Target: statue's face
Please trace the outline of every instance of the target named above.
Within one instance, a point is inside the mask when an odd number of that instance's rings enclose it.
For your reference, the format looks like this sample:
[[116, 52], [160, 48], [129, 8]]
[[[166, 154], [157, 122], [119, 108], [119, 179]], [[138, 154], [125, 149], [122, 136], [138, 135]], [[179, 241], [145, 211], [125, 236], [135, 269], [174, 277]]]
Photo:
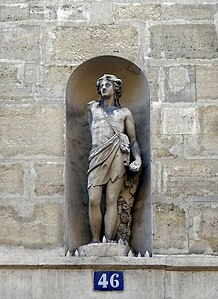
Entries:
[[106, 99], [112, 97], [114, 93], [113, 86], [111, 82], [107, 80], [103, 80], [100, 85], [100, 92], [102, 97]]

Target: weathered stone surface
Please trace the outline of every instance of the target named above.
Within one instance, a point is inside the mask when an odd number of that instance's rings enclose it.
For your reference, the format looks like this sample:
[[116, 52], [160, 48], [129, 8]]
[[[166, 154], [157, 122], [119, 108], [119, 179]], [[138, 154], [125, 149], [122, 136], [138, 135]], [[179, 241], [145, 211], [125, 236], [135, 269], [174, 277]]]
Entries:
[[29, 16], [29, 8], [27, 4], [19, 4], [17, 5], [9, 6], [1, 5], [0, 8], [1, 13], [0, 16], [0, 22], [5, 22], [12, 21], [10, 22], [18, 21], [27, 20]]
[[201, 134], [194, 136], [185, 136], [184, 139], [185, 150], [187, 157], [203, 157], [207, 158], [212, 159], [218, 156], [218, 146], [217, 148], [218, 140], [218, 125], [217, 121], [218, 117], [218, 107], [214, 105], [215, 106], [198, 107], [198, 118], [200, 126], [200, 130]]
[[185, 136], [184, 141], [186, 153], [187, 157], [194, 157], [198, 156], [199, 157], [212, 158], [218, 155], [218, 133], [217, 135], [218, 129], [218, 107], [214, 105], [215, 106], [198, 107], [198, 117], [200, 126], [200, 130], [201, 134], [194, 136]]
[[4, 86], [6, 85], [4, 84], [14, 83], [18, 83], [17, 74], [17, 67], [13, 65], [7, 64], [4, 64], [0, 65], [0, 84]]
[[185, 211], [177, 206], [173, 205], [161, 204], [156, 203], [153, 207], [153, 247], [154, 253], [159, 253], [161, 254], [166, 253], [170, 254], [174, 253], [178, 253], [187, 252], [188, 249], [187, 246], [188, 241], [186, 231], [186, 224]]
[[181, 135], [165, 135], [161, 134], [162, 129], [161, 118], [161, 109], [159, 108], [153, 108], [151, 112], [151, 124], [152, 132], [151, 139], [152, 153], [155, 158], [173, 157], [171, 156], [177, 157], [179, 153], [173, 153], [171, 149], [173, 148], [182, 146], [183, 142], [183, 136]]
[[[166, 285], [165, 294], [166, 298], [189, 299], [194, 298], [203, 299], [208, 298], [212, 299], [216, 299], [218, 291], [218, 288], [216, 283], [217, 277], [217, 271], [210, 271], [202, 270], [198, 271], [192, 270], [194, 271], [173, 271], [170, 273], [166, 270], [165, 287]], [[202, 260], [205, 256], [201, 256]]]
[[[60, 2], [56, 1], [56, 3], [47, 3], [50, 1], [46, 1], [47, 6], [42, 6], [42, 3], [39, 3], [39, 5], [31, 5], [30, 8], [30, 19], [43, 20], [71, 21], [86, 21], [89, 15], [90, 8], [90, 4], [89, 2], [79, 1], [71, 1], [69, 4], [69, 1], [62, 1], [60, 6]], [[66, 4], [63, 3], [65, 2]]]
[[26, 64], [22, 64], [19, 68], [18, 76], [19, 80], [25, 84], [38, 84], [42, 80], [41, 75], [41, 68], [39, 64], [32, 63], [28, 63]]
[[154, 58], [164, 58], [173, 59], [177, 58], [196, 59], [207, 59], [218, 58], [218, 52], [217, 50], [218, 46], [216, 33], [214, 25], [206, 24], [194, 24], [196, 25], [189, 24], [185, 25], [180, 24], [176, 25], [155, 25], [150, 27], [151, 37], [151, 56]]
[[40, 85], [37, 86], [36, 90], [36, 94], [37, 98], [55, 99], [60, 98], [64, 99], [65, 97], [66, 87], [68, 79], [72, 73], [73, 73], [74, 69], [73, 67], [63, 66], [59, 66], [51, 65], [47, 67], [44, 67], [42, 71], [43, 75], [43, 79]]
[[149, 83], [150, 91], [150, 100], [153, 101], [158, 101], [159, 82], [159, 68], [157, 68], [152, 66], [147, 70], [146, 75]]
[[195, 101], [195, 71], [193, 67], [191, 66], [184, 66], [176, 67], [165, 68], [165, 92], [164, 90], [165, 97], [165, 101], [170, 102], [191, 102]]
[[198, 108], [199, 116], [199, 122], [201, 130], [201, 133], [206, 134], [211, 134], [216, 135], [218, 131], [218, 107], [214, 105], [215, 106], [200, 107]]
[[152, 172], [151, 179], [151, 183], [152, 197], [153, 203], [154, 201], [154, 195], [158, 194], [160, 191], [160, 185], [161, 177], [160, 175], [161, 167], [160, 163], [153, 163], [155, 162], [151, 163], [151, 174]]
[[120, 5], [115, 5], [114, 10], [114, 15], [116, 19], [132, 19], [149, 20], [159, 20], [161, 15], [161, 6], [158, 4], [153, 4], [149, 3], [145, 4], [140, 3], [136, 3], [135, 5], [130, 4]]
[[39, 62], [40, 58], [40, 51], [39, 47], [40, 39], [40, 27], [23, 25], [24, 26], [17, 26], [16, 28], [12, 27], [2, 27], [0, 37], [1, 42], [1, 46], [0, 59], [15, 60], [19, 60], [35, 62]]
[[64, 189], [63, 178], [63, 165], [59, 164], [47, 163], [45, 164], [38, 164], [34, 166], [35, 171], [36, 173], [35, 190], [35, 194], [38, 196], [44, 196], [42, 195], [48, 196], [56, 194], [63, 194]]
[[34, 97], [33, 89], [32, 86], [29, 86], [25, 84], [16, 83], [14, 84], [7, 84], [7, 83], [3, 85], [0, 85], [0, 100], [22, 100], [29, 99]]
[[63, 213], [62, 208], [60, 205], [53, 203], [46, 203], [42, 204], [36, 204], [32, 215], [28, 217], [21, 217], [14, 207], [10, 206], [6, 207], [1, 205], [0, 210], [0, 245], [21, 246], [33, 248], [43, 248], [49, 246], [61, 246], [63, 243]]
[[218, 165], [215, 161], [205, 160], [206, 161], [199, 160], [195, 160], [189, 161], [186, 160], [182, 161], [170, 161], [163, 166], [163, 191], [168, 194], [172, 196], [178, 197], [180, 195], [214, 195], [214, 196], [218, 195], [218, 182], [217, 177]]
[[209, 203], [195, 205], [192, 210], [190, 216], [190, 226], [189, 230], [190, 244], [190, 252], [200, 254], [198, 253], [217, 254], [218, 250], [218, 221], [217, 216], [218, 212], [218, 208], [217, 204], [212, 202], [207, 202]]
[[218, 79], [217, 81], [218, 75], [218, 65], [209, 65], [203, 66], [198, 65], [196, 68], [196, 84], [197, 96], [197, 100], [217, 99], [218, 99]]
[[[1, 294], [2, 298], [16, 299], [18, 296], [24, 299], [35, 298], [37, 299], [45, 297], [49, 299], [53, 298], [57, 299], [71, 298], [82, 299], [86, 298], [91, 299], [101, 298], [110, 299], [110, 298], [117, 299], [147, 298], [161, 299], [165, 298], [189, 299], [193, 298], [202, 299], [216, 299], [218, 290], [217, 281], [218, 276], [217, 265], [217, 258], [215, 257], [201, 255], [197, 257], [192, 255], [155, 256], [150, 259], [118, 257], [113, 259], [109, 258], [71, 258], [61, 257], [61, 252], [56, 253], [57, 249], [43, 250], [19, 250], [14, 248], [9, 250], [4, 250], [1, 254], [1, 265], [3, 265], [0, 273], [1, 289]], [[103, 264], [105, 270], [120, 270], [124, 271], [124, 291], [120, 292], [104, 292], [104, 297], [101, 292], [93, 292], [93, 265], [95, 265], [95, 270], [101, 270]]]
[[73, 0], [75, 1], [66, 1], [65, 0], [66, 4], [62, 3], [61, 7], [60, 4], [60, 2], [56, 3], [58, 4], [57, 14], [57, 17], [59, 21], [64, 20], [74, 20], [72, 21], [79, 20], [86, 20], [88, 19], [90, 10], [91, 10], [90, 3], [89, 1], [77, 1]]
[[163, 108], [161, 112], [163, 134], [196, 134], [198, 128], [195, 108], [178, 108], [172, 107], [174, 108]]
[[198, 158], [213, 159], [217, 157], [218, 155], [218, 148], [217, 146], [218, 142], [218, 138], [217, 134], [205, 134], [194, 136], [195, 135], [189, 136], [184, 136], [184, 140], [185, 156], [189, 158], [198, 157]]
[[113, 22], [113, 10], [112, 1], [106, 0], [108, 1], [101, 1], [91, 2], [91, 6], [90, 17], [91, 24], [95, 25], [102, 24], [112, 24]]
[[127, 256], [130, 250], [130, 247], [125, 245], [123, 245], [116, 243], [92, 243], [90, 244], [84, 245], [78, 248], [78, 252], [79, 256], [83, 257], [86, 256], [88, 257], [93, 256], [104, 257], [123, 256]]
[[2, 141], [0, 147], [0, 152], [2, 156], [10, 156], [23, 155], [27, 156], [32, 155], [55, 155], [62, 156], [64, 148], [64, 114], [63, 107], [55, 106], [24, 106], [16, 107], [8, 106], [6, 107], [1, 107], [0, 112]]
[[[108, 25], [110, 26], [92, 27], [57, 27], [53, 32], [53, 38], [47, 44], [47, 60], [54, 62], [66, 61], [72, 63], [72, 61], [77, 62], [101, 55], [117, 55], [128, 59], [134, 61], [137, 57], [139, 49], [138, 48], [138, 35], [137, 30], [131, 27]], [[99, 42], [104, 39], [104, 43]]]
[[[2, 298], [16, 299], [18, 295], [23, 299], [34, 298], [38, 299], [44, 297], [48, 299], [56, 298], [61, 299], [68, 298], [85, 299], [83, 298], [92, 299], [102, 298], [109, 299], [131, 299], [136, 297], [143, 298], [145, 293], [148, 298], [163, 299], [165, 290], [164, 279], [165, 281], [165, 271], [162, 269], [143, 269], [139, 267], [132, 270], [125, 267], [114, 269], [113, 263], [107, 270], [118, 270], [124, 271], [124, 275], [125, 279], [124, 284], [124, 291], [102, 292], [93, 291], [93, 265], [87, 268], [81, 268], [80, 266], [70, 269], [74, 258], [71, 258], [70, 266], [56, 268], [51, 267], [49, 270], [45, 265], [45, 269], [41, 264], [37, 269], [16, 269], [15, 271], [11, 269], [3, 269], [0, 273], [0, 279], [2, 283]], [[100, 267], [96, 267], [96, 271], [101, 269]], [[203, 279], [201, 279], [199, 285], [202, 283]], [[204, 299], [202, 296], [197, 299]], [[9, 287], [13, 284], [13, 288]], [[211, 297], [210, 297], [210, 299], [216, 299]]]
[[23, 188], [24, 181], [23, 183], [24, 175], [24, 170], [21, 164], [0, 164], [0, 193], [9, 194], [23, 194], [23, 193], [24, 186]]
[[213, 20], [215, 12], [217, 11], [217, 5], [209, 4], [203, 4], [197, 3], [197, 6], [195, 3], [182, 5], [183, 4], [164, 4], [164, 2], [161, 6], [161, 18], [165, 20], [170, 20], [175, 19], [180, 20]]

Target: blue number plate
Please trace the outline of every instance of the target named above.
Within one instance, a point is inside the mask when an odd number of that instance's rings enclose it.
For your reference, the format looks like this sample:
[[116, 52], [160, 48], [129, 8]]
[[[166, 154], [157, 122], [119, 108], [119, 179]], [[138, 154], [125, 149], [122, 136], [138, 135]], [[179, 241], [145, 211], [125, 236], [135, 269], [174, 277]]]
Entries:
[[124, 285], [123, 272], [121, 271], [95, 271], [94, 274], [94, 290], [101, 291], [123, 291], [124, 289]]

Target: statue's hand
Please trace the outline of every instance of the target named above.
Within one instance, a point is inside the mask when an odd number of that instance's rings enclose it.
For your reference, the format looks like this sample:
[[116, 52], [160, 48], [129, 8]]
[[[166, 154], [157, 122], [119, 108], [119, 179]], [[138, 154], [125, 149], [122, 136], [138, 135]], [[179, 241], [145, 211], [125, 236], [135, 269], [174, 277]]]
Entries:
[[134, 172], [138, 172], [140, 170], [141, 164], [141, 159], [136, 159], [136, 160], [132, 162], [129, 166], [130, 170]]

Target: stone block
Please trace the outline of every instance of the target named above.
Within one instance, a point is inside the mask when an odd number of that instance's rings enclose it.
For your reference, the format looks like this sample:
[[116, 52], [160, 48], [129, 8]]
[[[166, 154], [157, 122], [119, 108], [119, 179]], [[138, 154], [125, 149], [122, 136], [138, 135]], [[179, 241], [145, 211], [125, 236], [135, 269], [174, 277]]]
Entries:
[[0, 210], [0, 244], [6, 246], [22, 246], [32, 248], [44, 248], [50, 246], [63, 246], [63, 213], [62, 206], [58, 204], [54, 203], [45, 203], [43, 204], [36, 204], [33, 210], [32, 215], [26, 216], [20, 216], [18, 212], [15, 208], [10, 205], [6, 206], [1, 205]]
[[[65, 267], [58, 262], [58, 266], [54, 266], [54, 260], [50, 261], [50, 268], [47, 262], [40, 264], [32, 269], [30, 267], [26, 268], [17, 267], [14, 271], [12, 267], [4, 267], [0, 273], [1, 289], [2, 299], [8, 298], [13, 299], [19, 298], [26, 299], [32, 298], [61, 299], [67, 298], [84, 299], [96, 299], [100, 298], [111, 299], [109, 298], [118, 299], [147, 298], [163, 299], [166, 287], [165, 282], [166, 271], [163, 269], [153, 269], [152, 265], [149, 269], [138, 266], [137, 268], [133, 262], [129, 262], [129, 268], [124, 266], [121, 261], [119, 266], [114, 266], [113, 262], [114, 258], [110, 258], [111, 266], [106, 268], [104, 266], [100, 266], [94, 261], [92, 266], [82, 266], [78, 260], [76, 267], [74, 263], [75, 258], [65, 258]], [[93, 275], [94, 269], [99, 270], [101, 269], [106, 270], [123, 271], [125, 279], [124, 286], [124, 291], [100, 292], [93, 290]], [[91, 258], [83, 258], [84, 262]], [[208, 273], [210, 280], [213, 276]], [[205, 297], [198, 297], [198, 299], [205, 299]], [[205, 280], [201, 279], [199, 285]], [[101, 262], [104, 264], [105, 257]], [[132, 270], [131, 268], [132, 263], [134, 265]], [[206, 297], [212, 299], [216, 297]], [[196, 285], [196, 279], [193, 279]], [[210, 294], [213, 294], [211, 290]], [[194, 288], [192, 284], [192, 289]], [[190, 297], [185, 298], [190, 299]]]
[[7, 63], [8, 64], [2, 64], [0, 67], [0, 100], [21, 100], [33, 98], [34, 96], [32, 87], [27, 85], [28, 84], [21, 84], [18, 77], [18, 69], [16, 65], [11, 65]]
[[215, 27], [211, 24], [184, 24], [170, 25], [162, 24], [160, 25], [155, 25], [150, 27], [151, 39], [151, 57], [158, 59], [162, 58], [173, 59], [179, 58], [192, 59], [209, 59], [218, 58], [218, 53], [217, 51], [218, 45]]
[[186, 153], [187, 157], [199, 157], [212, 158], [218, 156], [218, 133], [217, 135], [218, 129], [218, 121], [217, 123], [218, 115], [218, 107], [214, 105], [215, 106], [198, 107], [198, 117], [200, 128], [200, 134], [196, 136], [185, 136], [184, 141]]
[[53, 155], [62, 156], [64, 151], [64, 110], [62, 106], [18, 106], [16, 107], [9, 106], [0, 108], [2, 142], [0, 146], [0, 152], [2, 156], [13, 156], [22, 155], [26, 156], [35, 155]]
[[[42, 2], [42, 0], [1, 0], [1, 4], [6, 5], [10, 4], [14, 5], [18, 5], [27, 3], [32, 4], [38, 4]], [[49, 1], [53, 1], [51, 0], [46, 0]]]
[[148, 81], [150, 89], [150, 99], [153, 103], [153, 101], [158, 101], [159, 83], [159, 68], [158, 68], [151, 66], [146, 70], [146, 74]]
[[71, 1], [69, 4], [69, 1], [62, 1], [60, 6], [60, 1], [49, 3], [49, 1], [46, 1], [46, 6], [42, 6], [42, 2], [38, 5], [31, 5], [30, 8], [30, 19], [43, 20], [48, 21], [46, 20], [71, 21], [87, 21], [90, 11], [90, 4], [89, 2], [79, 1]]
[[4, 86], [6, 84], [14, 83], [18, 83], [19, 82], [17, 78], [17, 67], [13, 65], [7, 64], [4, 64], [0, 65], [0, 84]]
[[190, 249], [190, 253], [203, 254], [201, 253], [212, 254], [217, 254], [218, 250], [218, 220], [217, 216], [218, 212], [218, 207], [217, 203], [209, 202], [203, 204], [198, 202], [194, 206], [190, 213], [190, 220], [189, 218], [190, 223], [189, 227]]
[[154, 253], [167, 254], [184, 253], [188, 251], [187, 244], [188, 246], [188, 241], [186, 231], [186, 222], [185, 211], [177, 206], [170, 204], [162, 204], [156, 203], [153, 207], [153, 249]]
[[185, 157], [190, 158], [198, 158], [202, 159], [203, 158], [208, 159], [212, 159], [217, 158], [218, 154], [218, 148], [217, 146], [218, 142], [218, 138], [217, 134], [201, 134], [196, 136], [192, 135], [188, 136], [184, 136], [184, 141]]
[[25, 84], [39, 84], [42, 79], [41, 76], [41, 68], [39, 64], [29, 63], [24, 64], [20, 65], [18, 73], [18, 77], [21, 82]]
[[63, 194], [64, 189], [63, 178], [63, 165], [59, 164], [49, 163], [45, 163], [47, 164], [38, 164], [34, 166], [34, 167], [36, 174], [35, 188], [34, 193], [35, 191], [36, 196], [49, 196], [57, 194]]
[[[202, 268], [197, 271], [194, 269], [191, 271], [181, 271], [177, 269], [177, 271], [166, 271], [165, 282], [165, 298], [190, 299], [196, 298], [199, 299], [216, 299], [218, 291], [217, 283], [216, 283], [218, 276], [217, 271], [210, 270], [208, 266], [208, 270], [203, 268]], [[187, 258], [187, 265], [189, 265], [189, 258], [193, 255], [189, 255], [185, 258]], [[205, 256], [199, 255], [200, 259], [203, 260], [205, 259]], [[193, 259], [196, 259], [196, 256], [194, 254]]]
[[10, 6], [0, 5], [0, 12], [1, 10], [0, 18], [0, 22], [10, 22], [27, 20], [29, 16], [29, 9], [28, 4], [22, 4], [24, 3], [16, 5]]
[[202, 65], [198, 65], [197, 67], [196, 65], [196, 84], [197, 100], [218, 99], [218, 79], [217, 81], [218, 75], [218, 65], [205, 65], [207, 66]]
[[110, 1], [106, 0], [108, 1], [91, 2], [90, 18], [91, 24], [95, 25], [102, 24], [113, 24], [113, 10], [112, 1]]
[[[92, 5], [91, 7], [89, 6], [93, 4], [92, 0], [90, 5], [89, 1], [75, 1], [75, 0], [70, 2], [68, 1], [64, 1], [67, 3], [62, 3], [61, 7], [58, 2], [57, 17], [59, 21], [65, 20], [69, 20], [76, 21], [74, 20], [83, 21], [87, 21], [87, 20], [92, 13]], [[99, 10], [96, 15], [96, 18], [98, 18]], [[106, 10], [109, 8], [107, 7], [104, 9]], [[109, 15], [109, 10], [108, 13]]]
[[161, 8], [160, 4], [153, 4], [149, 3], [145, 4], [141, 3], [137, 3], [135, 4], [125, 4], [115, 5], [114, 8], [114, 15], [116, 19], [139, 19], [144, 21], [149, 20], [153, 20], [155, 21], [160, 19], [161, 13]]
[[167, 194], [173, 197], [177, 197], [181, 195], [205, 195], [218, 196], [218, 182], [217, 178], [218, 166], [215, 160], [212, 161], [208, 160], [203, 161], [201, 160], [193, 160], [175, 161], [167, 161], [163, 167], [163, 191]]
[[201, 130], [201, 133], [206, 134], [211, 134], [216, 135], [218, 131], [218, 121], [217, 123], [218, 117], [218, 107], [215, 105], [213, 106], [200, 107], [198, 108], [198, 112], [199, 116], [198, 117]]
[[195, 100], [195, 71], [194, 67], [190, 66], [186, 66], [185, 65], [181, 66], [177, 66], [168, 68], [164, 68], [165, 74], [165, 85], [164, 87], [165, 101], [174, 103], [177, 102], [194, 102]]
[[151, 141], [152, 153], [155, 158], [162, 158], [167, 157], [178, 156], [178, 153], [172, 152], [172, 148], [182, 147], [183, 143], [183, 136], [181, 135], [162, 135], [161, 132], [162, 128], [161, 121], [161, 109], [159, 108], [153, 108], [151, 112], [151, 124], [152, 130]]
[[24, 184], [24, 170], [22, 165], [20, 164], [0, 164], [0, 193], [7, 194], [23, 194]]
[[1, 28], [0, 38], [1, 44], [0, 59], [13, 60], [33, 62], [40, 62], [40, 27], [36, 26], [32, 26], [22, 25], [24, 26], [10, 27], [5, 27]]
[[42, 20], [46, 21], [51, 20], [57, 20], [58, 16], [57, 15], [57, 7], [48, 6], [48, 4], [46, 1], [46, 6], [42, 6], [41, 7], [42, 3], [40, 3], [37, 5], [30, 5], [30, 19], [33, 20]]
[[164, 158], [173, 157], [184, 156], [183, 149], [183, 137], [181, 134], [180, 136], [164, 135], [157, 134], [153, 132], [152, 137], [152, 152], [155, 158]]
[[199, 4], [201, 3], [193, 4], [167, 4], [163, 3], [161, 6], [161, 18], [164, 20], [171, 20], [175, 19], [180, 20], [213, 20], [214, 18], [214, 14], [216, 13], [217, 9], [217, 5], [211, 4]]
[[198, 129], [197, 121], [196, 112], [195, 108], [178, 108], [172, 107], [174, 108], [163, 108], [161, 112], [162, 126], [163, 134], [196, 134]]
[[161, 177], [160, 173], [161, 169], [161, 165], [160, 164], [156, 162], [155, 164], [154, 161], [151, 165], [151, 183], [152, 199], [154, 203], [154, 193], [155, 195], [158, 194], [160, 191], [160, 185]]
[[36, 88], [36, 94], [37, 98], [50, 99], [65, 98], [66, 88], [67, 82], [71, 74], [73, 73], [74, 69], [73, 67], [64, 66], [60, 66], [50, 65], [51, 66], [44, 67], [42, 71], [43, 75], [43, 80], [40, 85], [39, 84]]
[[14, 84], [7, 84], [7, 83], [3, 85], [0, 84], [0, 100], [22, 100], [34, 98], [34, 94], [32, 86], [29, 86], [25, 84], [16, 83]]
[[[47, 44], [46, 50], [47, 52], [47, 60], [53, 62], [68, 62], [72, 64], [72, 62], [80, 62], [96, 56], [105, 55], [117, 55], [133, 61], [137, 58], [139, 49], [138, 44], [138, 32], [134, 28], [127, 26], [123, 26], [107, 25], [109, 26], [93, 27], [57, 27], [53, 32], [53, 38]], [[100, 43], [102, 39], [104, 42]]]

